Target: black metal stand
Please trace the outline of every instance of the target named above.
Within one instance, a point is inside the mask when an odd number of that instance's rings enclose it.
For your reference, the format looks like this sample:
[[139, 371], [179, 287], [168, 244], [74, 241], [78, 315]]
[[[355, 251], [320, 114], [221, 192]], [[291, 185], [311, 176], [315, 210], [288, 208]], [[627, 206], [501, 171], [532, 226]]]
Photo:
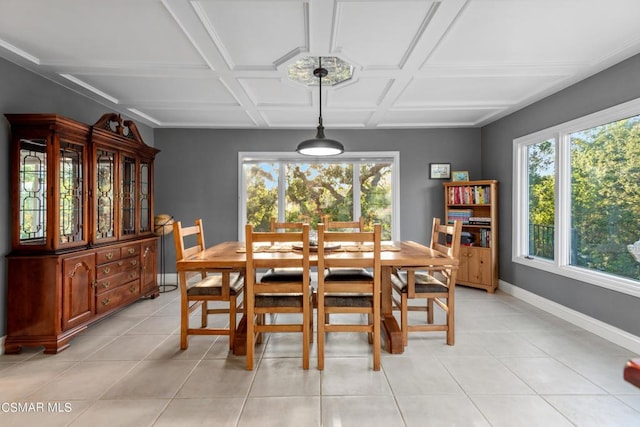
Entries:
[[173, 215], [169, 219], [162, 224], [156, 224], [156, 227], [161, 227], [162, 232], [160, 242], [160, 249], [161, 253], [160, 260], [160, 267], [161, 277], [159, 287], [159, 292], [162, 293], [169, 292], [177, 289], [178, 285], [176, 284], [165, 284], [166, 279], [165, 276], [166, 271], [165, 262], [165, 235], [168, 233], [165, 233], [164, 226], [168, 224], [173, 221]]

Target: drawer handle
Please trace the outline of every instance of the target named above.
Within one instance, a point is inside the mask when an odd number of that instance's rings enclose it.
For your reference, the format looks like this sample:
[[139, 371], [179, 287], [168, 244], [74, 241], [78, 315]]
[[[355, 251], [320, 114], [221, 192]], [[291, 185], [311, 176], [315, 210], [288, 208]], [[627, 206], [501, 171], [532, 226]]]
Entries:
[[128, 248], [128, 252], [129, 254], [133, 254], [135, 253], [135, 249], [133, 248]]
[[135, 259], [131, 260], [131, 265], [135, 266], [136, 264], [137, 266], [137, 261], [138, 260]]
[[102, 305], [105, 306], [109, 305], [110, 303], [110, 299], [108, 298], [106, 298], [102, 300]]
[[110, 287], [110, 283], [108, 280], [106, 283], [105, 281], [102, 285], [103, 288], [106, 289]]
[[103, 271], [106, 275], [107, 274], [110, 272], [110, 267], [105, 267], [104, 269], [103, 267]]
[[105, 253], [105, 257], [107, 260], [111, 260], [113, 258], [113, 254], [114, 253], [110, 252], [106, 254]]
[[130, 293], [135, 293], [135, 292], [137, 288], [133, 285], [129, 288]]
[[137, 276], [137, 272], [133, 271], [135, 272], [131, 272], [130, 274], [130, 278], [136, 278]]

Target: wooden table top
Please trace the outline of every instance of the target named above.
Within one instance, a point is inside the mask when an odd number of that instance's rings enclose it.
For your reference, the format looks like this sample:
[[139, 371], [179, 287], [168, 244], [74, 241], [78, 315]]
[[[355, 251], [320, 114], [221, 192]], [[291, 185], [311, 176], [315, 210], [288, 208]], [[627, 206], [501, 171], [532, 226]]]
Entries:
[[[392, 245], [394, 249], [381, 251], [381, 264], [385, 266], [404, 267], [429, 265], [457, 265], [458, 262], [424, 245], [411, 241], [403, 241], [399, 242], [386, 242], [382, 245]], [[245, 246], [244, 242], [234, 242], [230, 241], [214, 245], [201, 252], [183, 260], [177, 262], [178, 269], [209, 268], [245, 268], [246, 258], [244, 250]], [[256, 257], [275, 259], [296, 256], [299, 252], [293, 250], [280, 252], [261, 252], [255, 253]], [[371, 252], [331, 251], [331, 257], [364, 257], [371, 256]], [[317, 265], [317, 254], [312, 252], [310, 256], [310, 262], [312, 266]]]

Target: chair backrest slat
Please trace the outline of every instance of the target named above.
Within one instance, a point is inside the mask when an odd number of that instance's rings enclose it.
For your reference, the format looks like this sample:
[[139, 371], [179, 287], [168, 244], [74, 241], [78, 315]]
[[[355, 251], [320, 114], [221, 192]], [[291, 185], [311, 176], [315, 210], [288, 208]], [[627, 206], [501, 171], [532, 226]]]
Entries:
[[360, 217], [357, 221], [332, 221], [329, 215], [322, 215], [322, 221], [324, 225], [325, 232], [332, 230], [349, 230], [357, 232], [364, 232], [364, 218]]
[[[269, 268], [292, 267], [301, 267], [308, 272], [309, 268], [309, 224], [303, 224], [302, 230], [298, 232], [255, 232], [252, 225], [248, 224], [245, 226], [247, 268], [248, 272], [251, 268]], [[264, 259], [256, 258], [254, 244], [257, 243], [283, 243], [300, 244], [299, 257], [292, 257], [290, 253], [278, 258], [277, 253]]]

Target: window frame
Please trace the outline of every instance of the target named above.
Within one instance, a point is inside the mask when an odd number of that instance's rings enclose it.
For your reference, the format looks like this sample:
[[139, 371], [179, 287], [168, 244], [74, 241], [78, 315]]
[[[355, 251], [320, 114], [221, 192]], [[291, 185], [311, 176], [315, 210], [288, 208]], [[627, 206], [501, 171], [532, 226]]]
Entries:
[[[513, 140], [513, 154], [512, 223], [512, 262], [574, 279], [619, 292], [640, 297], [640, 281], [571, 265], [570, 260], [571, 230], [571, 168], [570, 137], [572, 133], [640, 115], [640, 98], [520, 137]], [[555, 195], [554, 244], [555, 260], [550, 260], [528, 254], [529, 235], [528, 218], [528, 189], [527, 146], [553, 138], [556, 142], [555, 165], [556, 182]]]
[[[391, 223], [391, 232], [392, 240], [399, 241], [400, 231], [400, 155], [399, 151], [368, 151], [364, 152], [349, 152], [337, 156], [311, 157], [292, 152], [238, 152], [238, 210], [238, 233], [239, 241], [244, 241], [244, 227], [246, 223], [246, 183], [243, 165], [246, 161], [257, 162], [286, 162], [291, 161], [309, 163], [320, 163], [329, 162], [333, 163], [350, 162], [368, 162], [384, 160], [392, 162], [392, 189], [391, 208], [392, 212]], [[354, 200], [354, 218], [360, 216], [360, 191], [359, 186], [354, 186], [353, 196]], [[279, 173], [278, 184], [280, 190], [285, 186], [284, 173]], [[278, 194], [280, 206], [284, 205], [285, 193], [279, 190]], [[359, 168], [354, 168], [354, 182], [359, 182]], [[285, 212], [279, 212], [278, 216], [283, 216]]]

